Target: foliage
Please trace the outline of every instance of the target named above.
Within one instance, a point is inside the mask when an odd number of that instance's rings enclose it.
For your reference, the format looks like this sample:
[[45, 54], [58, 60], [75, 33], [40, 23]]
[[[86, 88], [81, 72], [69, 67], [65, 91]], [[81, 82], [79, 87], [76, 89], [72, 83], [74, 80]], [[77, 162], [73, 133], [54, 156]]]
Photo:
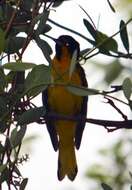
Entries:
[[[91, 35], [91, 39], [77, 32], [60, 25], [50, 19], [50, 12], [54, 7], [54, 9], [61, 5], [65, 0], [49, 0], [45, 1], [39, 0], [34, 1], [32, 0], [2, 0], [0, 3], [0, 61], [2, 64], [0, 68], [0, 131], [1, 135], [0, 148], [0, 189], [2, 189], [3, 183], [6, 183], [9, 190], [12, 188], [16, 189], [24, 190], [29, 179], [23, 177], [18, 166], [29, 158], [26, 156], [20, 157], [20, 152], [23, 139], [26, 134], [27, 127], [29, 123], [35, 122], [40, 124], [44, 123], [44, 118], [46, 111], [44, 107], [38, 107], [32, 103], [32, 99], [46, 89], [48, 85], [63, 85], [72, 93], [82, 96], [93, 95], [101, 95], [110, 98], [109, 92], [110, 93], [122, 90], [126, 98], [126, 102], [120, 101], [128, 105], [132, 110], [132, 99], [131, 101], [132, 85], [131, 78], [126, 77], [123, 84], [114, 87], [113, 91], [107, 92], [94, 89], [89, 89], [68, 84], [59, 83], [59, 84], [52, 80], [50, 74], [52, 49], [45, 39], [45, 37], [51, 37], [46, 34], [52, 29], [50, 23], [70, 31], [84, 38], [93, 48], [87, 48], [80, 53], [80, 59], [85, 61], [94, 56], [101, 54], [112, 57], [128, 59], [132, 59], [132, 54], [129, 47], [129, 38], [127, 30], [127, 25], [130, 23], [131, 19], [127, 22], [121, 21], [119, 24], [119, 31], [111, 36], [110, 37], [102, 31], [98, 31], [92, 23], [87, 19], [83, 19], [84, 27], [86, 27], [88, 31]], [[23, 62], [23, 55], [32, 40], [41, 50], [49, 65], [37, 65], [34, 63]], [[117, 71], [119, 75], [123, 67], [118, 62], [111, 64], [113, 68], [118, 67], [115, 75], [110, 67], [111, 71], [110, 77], [113, 73], [112, 80], [117, 77]], [[126, 52], [119, 51], [118, 41], [114, 38], [119, 33]], [[69, 73], [70, 78], [75, 66], [76, 53], [75, 51], [72, 61], [71, 67]], [[107, 184], [102, 184], [102, 188], [106, 189], [110, 189]], [[113, 82], [107, 74], [107, 76], [107, 82]], [[14, 61], [10, 61], [13, 55]], [[112, 9], [112, 6], [109, 1], [109, 3]], [[28, 71], [27, 75], [24, 74]], [[6, 59], [7, 63], [4, 63]]]
[[[101, 160], [105, 160], [105, 163], [100, 161], [97, 165], [97, 163], [90, 166], [88, 170], [87, 171], [86, 175], [90, 180], [90, 178], [97, 182], [96, 183], [95, 188], [92, 189], [98, 189], [98, 184], [101, 181], [106, 183], [108, 183], [102, 186], [104, 190], [110, 189], [123, 190], [126, 188], [128, 189], [131, 185], [131, 176], [130, 165], [128, 164], [132, 157], [131, 154], [131, 143], [132, 143], [131, 139], [128, 135], [124, 135], [124, 132], [123, 134], [119, 140], [108, 148], [106, 148], [99, 150], [99, 154], [101, 158]], [[107, 184], [108, 184], [111, 186], [107, 186]]]

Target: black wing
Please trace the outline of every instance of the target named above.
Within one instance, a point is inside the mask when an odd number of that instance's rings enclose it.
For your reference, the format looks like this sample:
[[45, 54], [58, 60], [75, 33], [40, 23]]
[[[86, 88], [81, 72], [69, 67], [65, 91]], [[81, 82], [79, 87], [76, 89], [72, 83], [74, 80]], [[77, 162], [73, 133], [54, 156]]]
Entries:
[[[83, 119], [79, 121], [76, 128], [75, 137], [75, 145], [77, 149], [79, 149], [81, 142], [83, 131], [85, 126], [85, 122], [86, 123], [84, 119]], [[81, 78], [82, 84], [82, 86], [87, 87], [88, 87], [88, 86], [84, 70], [80, 65], [78, 62], [77, 66], [77, 70]], [[83, 97], [83, 100], [80, 112], [79, 114], [85, 118], [87, 114], [87, 108], [88, 96], [84, 96], [86, 97]]]
[[[53, 147], [56, 152], [58, 148], [58, 140], [56, 131], [54, 123], [52, 119], [51, 119], [47, 117], [49, 116], [45, 116], [45, 120], [47, 128], [48, 131], [50, 136]], [[48, 114], [51, 110], [50, 111], [50, 107], [48, 103], [48, 89], [47, 89], [43, 91], [42, 94], [42, 100], [44, 107], [45, 105], [47, 115], [48, 115]]]

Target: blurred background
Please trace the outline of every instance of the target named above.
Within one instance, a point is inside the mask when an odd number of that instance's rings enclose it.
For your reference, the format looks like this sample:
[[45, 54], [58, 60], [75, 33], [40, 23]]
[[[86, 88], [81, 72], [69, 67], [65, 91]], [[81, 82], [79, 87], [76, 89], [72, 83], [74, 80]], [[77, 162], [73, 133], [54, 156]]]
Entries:
[[[29, 154], [29, 160], [21, 166], [21, 170], [24, 176], [30, 178], [26, 190], [40, 190], [44, 189], [49, 190], [85, 190], [83, 189], [92, 190], [97, 190], [101, 189], [101, 182], [108, 183], [114, 190], [125, 190], [129, 189], [132, 181], [132, 174], [130, 173], [132, 169], [131, 161], [132, 153], [131, 144], [132, 146], [132, 141], [131, 137], [132, 133], [130, 130], [119, 130], [109, 133], [102, 127], [87, 123], [84, 133], [80, 150], [76, 152], [79, 171], [77, 176], [74, 182], [70, 182], [69, 180], [65, 179], [61, 182], [58, 181], [57, 176], [57, 153], [53, 150], [48, 133], [44, 125], [31, 124], [28, 128], [28, 135], [25, 139], [22, 154]], [[125, 21], [132, 17], [132, 0], [110, 0], [117, 13], [112, 12], [106, 0], [73, 0], [64, 2], [61, 6], [51, 11], [50, 18], [67, 27], [79, 32], [84, 35], [89, 36], [88, 32], [84, 26], [83, 21], [83, 17], [88, 19], [86, 15], [79, 6], [80, 4], [90, 16], [99, 30], [110, 36], [119, 30], [119, 25], [121, 18]], [[83, 65], [85, 70], [88, 82], [90, 87], [102, 90], [109, 90], [111, 85], [120, 85], [126, 77], [131, 77], [132, 73], [132, 65], [131, 60], [111, 58], [102, 54], [90, 59]], [[90, 96], [88, 104], [88, 118], [115, 120], [122, 120], [121, 116], [112, 107], [105, 103], [107, 101], [101, 96]], [[42, 64], [42, 63], [47, 64], [40, 50], [36, 48], [35, 44], [32, 42], [24, 56], [26, 61]], [[87, 48], [91, 48], [86, 41], [74, 34], [68, 32], [55, 26], [52, 29], [48, 34], [56, 38], [60, 35], [65, 34], [72, 35], [75, 39], [79, 41], [81, 49]], [[127, 115], [132, 119], [132, 114], [129, 108], [119, 103], [117, 106]], [[39, 96], [34, 100], [35, 104], [42, 105], [41, 96]], [[131, 22], [128, 26], [129, 36], [131, 41], [132, 28]], [[114, 37], [119, 41], [120, 45], [119, 50], [124, 51], [119, 36]], [[118, 97], [123, 100], [125, 100], [124, 95], [118, 92]], [[54, 50], [54, 44], [51, 40], [47, 39], [48, 42]]]

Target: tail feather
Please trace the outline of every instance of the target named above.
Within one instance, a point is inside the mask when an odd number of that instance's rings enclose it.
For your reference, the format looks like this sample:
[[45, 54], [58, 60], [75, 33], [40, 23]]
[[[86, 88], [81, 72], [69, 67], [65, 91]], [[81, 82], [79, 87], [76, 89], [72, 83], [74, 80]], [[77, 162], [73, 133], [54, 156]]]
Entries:
[[60, 181], [64, 179], [63, 178], [67, 175], [70, 180], [73, 181], [75, 178], [77, 174], [78, 168], [77, 170], [77, 165], [76, 161], [75, 152], [74, 145], [66, 148], [60, 146], [59, 149], [58, 165], [58, 178]]

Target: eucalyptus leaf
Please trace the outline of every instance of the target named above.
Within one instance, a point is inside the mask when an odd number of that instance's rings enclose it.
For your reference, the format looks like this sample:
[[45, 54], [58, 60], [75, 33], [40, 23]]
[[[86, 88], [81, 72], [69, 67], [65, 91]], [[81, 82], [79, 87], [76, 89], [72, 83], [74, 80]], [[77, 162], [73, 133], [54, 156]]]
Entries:
[[23, 0], [21, 3], [21, 7], [28, 12], [30, 11], [33, 5], [34, 1], [35, 0], [30, 0], [26, 1], [28, 0]]
[[123, 89], [123, 92], [125, 96], [127, 99], [128, 101], [130, 99], [132, 92], [132, 80], [131, 82], [130, 78], [125, 78], [125, 80], [124, 80], [122, 85]]
[[87, 48], [80, 51], [80, 56], [83, 56], [88, 53], [91, 49], [92, 48]]
[[49, 24], [45, 24], [44, 28], [43, 29], [43, 33], [45, 33], [49, 32], [52, 28]]
[[104, 66], [105, 74], [104, 80], [109, 84], [118, 78], [123, 70], [124, 67], [122, 66], [118, 59], [117, 59], [112, 62]]
[[42, 38], [37, 37], [36, 39], [35, 37], [35, 40], [38, 46], [41, 50], [44, 56], [48, 62], [49, 63], [51, 63], [51, 59], [50, 55], [52, 54], [52, 50], [50, 46], [46, 41], [41, 39]]
[[43, 91], [43, 90], [47, 88], [47, 85], [51, 82], [51, 78], [50, 67], [43, 64], [42, 65], [38, 65], [32, 69], [32, 70], [28, 75], [25, 81], [25, 93], [29, 93], [28, 94], [29, 97], [34, 96], [38, 94]]
[[8, 126], [5, 121], [0, 121], [0, 133], [4, 133], [8, 127]]
[[54, 1], [53, 7], [56, 8], [60, 6], [64, 1], [68, 1], [66, 0], [58, 0]]
[[13, 71], [23, 71], [34, 68], [36, 65], [32, 63], [18, 61], [16, 62], [10, 62], [3, 65], [2, 67], [5, 69]]
[[117, 52], [118, 50], [118, 45], [116, 41], [117, 40], [112, 39], [114, 38], [109, 37], [105, 34], [99, 31], [97, 31], [96, 39], [96, 43], [98, 47], [99, 45], [98, 49], [99, 47], [100, 52], [110, 51]]
[[9, 182], [10, 174], [9, 168], [6, 167], [1, 173], [0, 180], [1, 185], [4, 181]]
[[26, 126], [21, 126], [19, 130], [17, 126], [14, 130], [13, 128], [13, 131], [11, 133], [10, 142], [12, 147], [15, 148], [19, 145], [20, 145], [23, 139], [26, 132]]
[[6, 75], [6, 82], [8, 83], [12, 83], [13, 80], [16, 75], [16, 73], [17, 72], [11, 71]]
[[17, 125], [26, 125], [37, 121], [42, 117], [45, 115], [46, 111], [44, 107], [40, 107], [36, 108], [31, 108], [30, 110], [26, 111], [21, 115], [18, 117], [18, 121]]
[[25, 190], [25, 188], [28, 182], [28, 178], [24, 178], [21, 183], [20, 186], [20, 190]]
[[81, 96], [86, 96], [100, 94], [100, 91], [99, 91], [95, 89], [81, 87], [77, 86], [69, 85], [66, 87], [67, 90], [76, 95]]
[[129, 53], [129, 41], [128, 36], [127, 27], [124, 21], [122, 20], [121, 19], [120, 26], [120, 36], [123, 44], [127, 52]]
[[104, 190], [112, 190], [112, 188], [108, 185], [106, 183], [102, 183], [101, 185], [103, 189]]
[[[7, 111], [8, 113], [8, 108], [7, 103], [8, 99], [7, 101], [7, 97], [3, 96], [0, 96], [0, 117], [6, 113]], [[0, 128], [5, 125], [2, 120], [1, 122], [0, 120]]]
[[5, 33], [0, 27], [0, 54], [4, 51], [5, 43]]
[[31, 11], [25, 11], [24, 8], [24, 6], [22, 11], [22, 9], [18, 10], [15, 18], [14, 19], [15, 22], [20, 23], [24, 23], [31, 20], [32, 19], [32, 15]]
[[[14, 168], [14, 174], [15, 172], [18, 176], [22, 176], [20, 171], [18, 167], [20, 167], [16, 165]], [[17, 156], [17, 155], [16, 154], [16, 156]]]
[[107, 0], [108, 3], [111, 9], [114, 13], [116, 12], [114, 8], [109, 0]]
[[1, 94], [3, 92], [7, 84], [6, 77], [6, 76], [2, 67], [0, 67], [0, 88]]
[[0, 152], [1, 156], [2, 154], [5, 150], [5, 149], [4, 145], [0, 142]]
[[49, 11], [45, 10], [44, 11], [41, 15], [38, 26], [36, 31], [38, 35], [43, 33], [45, 28], [45, 25], [49, 15]]
[[97, 31], [89, 21], [85, 19], [83, 19], [84, 24], [91, 35], [94, 39], [96, 39], [96, 35], [97, 35], [96, 31]]
[[4, 52], [8, 54], [12, 54], [20, 52], [19, 51], [23, 46], [25, 39], [24, 37], [12, 37], [7, 39], [5, 44], [5, 48]]
[[5, 169], [7, 166], [7, 164], [2, 164], [4, 165], [0, 165], [0, 173], [2, 173]]
[[129, 170], [129, 174], [132, 180], [132, 172], [130, 171]]

